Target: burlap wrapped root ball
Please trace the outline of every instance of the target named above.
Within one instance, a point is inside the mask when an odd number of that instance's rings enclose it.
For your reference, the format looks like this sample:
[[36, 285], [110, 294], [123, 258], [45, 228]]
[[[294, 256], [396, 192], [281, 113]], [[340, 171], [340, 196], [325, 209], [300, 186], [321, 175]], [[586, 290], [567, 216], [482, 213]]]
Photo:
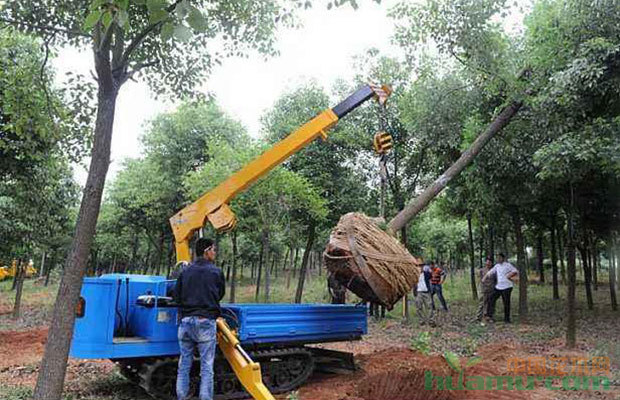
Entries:
[[329, 242], [323, 255], [325, 266], [339, 283], [343, 285], [364, 300], [381, 304], [392, 310], [395, 303], [411, 290], [417, 282], [421, 269], [421, 260], [413, 257], [403, 245], [394, 237], [388, 234], [375, 224], [371, 218], [361, 213], [349, 213], [341, 217], [337, 225], [331, 232]]

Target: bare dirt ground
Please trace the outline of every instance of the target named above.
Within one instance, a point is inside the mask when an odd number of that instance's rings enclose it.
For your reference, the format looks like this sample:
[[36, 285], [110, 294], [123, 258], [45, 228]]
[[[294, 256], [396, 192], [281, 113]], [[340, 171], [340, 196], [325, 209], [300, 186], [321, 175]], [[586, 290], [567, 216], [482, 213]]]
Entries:
[[[620, 375], [617, 370], [620, 357], [620, 319], [617, 314], [605, 311], [605, 300], [603, 295], [595, 307], [600, 311], [590, 312], [581, 307], [578, 326], [578, 347], [572, 350], [565, 348], [564, 343], [562, 304], [549, 302], [536, 306], [533, 300], [529, 320], [507, 325], [501, 323], [482, 325], [471, 321], [474, 305], [453, 303], [449, 314], [442, 314], [437, 328], [420, 327], [414, 319], [406, 325], [396, 314], [379, 321], [369, 318], [369, 332], [362, 341], [328, 344], [323, 347], [354, 353], [360, 369], [350, 374], [314, 374], [307, 383], [292, 395], [277, 396], [282, 399], [329, 400], [504, 399], [620, 399]], [[452, 351], [466, 360], [474, 356], [481, 357], [481, 362], [466, 369], [466, 376], [485, 376], [508, 375], [508, 360], [515, 357], [524, 358], [533, 356], [554, 357], [579, 357], [608, 356], [611, 360], [611, 390], [589, 391], [548, 390], [541, 381], [535, 385], [535, 389], [526, 391], [506, 390], [481, 391], [467, 390], [424, 390], [425, 372], [429, 371], [435, 376], [451, 376], [456, 380], [458, 375], [443, 358], [446, 351]], [[0, 399], [26, 399], [36, 381], [40, 360], [43, 354], [51, 305], [46, 296], [37, 294], [36, 301], [25, 304], [22, 318], [18, 322], [10, 319], [11, 306], [0, 300]], [[70, 359], [66, 379], [66, 399], [102, 400], [149, 399], [143, 392], [120, 376], [114, 364], [106, 360], [84, 360]]]

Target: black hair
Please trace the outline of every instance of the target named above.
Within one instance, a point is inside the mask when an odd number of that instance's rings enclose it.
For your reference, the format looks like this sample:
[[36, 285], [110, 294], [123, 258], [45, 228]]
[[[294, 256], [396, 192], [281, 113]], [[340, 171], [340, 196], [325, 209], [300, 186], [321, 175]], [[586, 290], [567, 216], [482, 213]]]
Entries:
[[196, 257], [203, 257], [206, 249], [214, 245], [214, 241], [212, 239], [208, 238], [200, 238], [196, 241], [195, 246], [195, 253]]
[[501, 257], [505, 259], [506, 257], [504, 253], [499, 253], [499, 255], [498, 253], [499, 257]]

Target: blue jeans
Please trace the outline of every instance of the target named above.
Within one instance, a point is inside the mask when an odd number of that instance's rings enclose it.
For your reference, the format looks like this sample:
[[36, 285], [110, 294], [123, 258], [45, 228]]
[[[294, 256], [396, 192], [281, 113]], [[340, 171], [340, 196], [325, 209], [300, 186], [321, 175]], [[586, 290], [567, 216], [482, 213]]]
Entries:
[[181, 320], [178, 331], [178, 337], [180, 349], [180, 354], [176, 388], [178, 400], [186, 400], [188, 397], [190, 378], [190, 372], [194, 357], [194, 350], [197, 345], [200, 356], [201, 366], [200, 400], [213, 400], [213, 366], [216, 347], [216, 323], [214, 319], [210, 319], [197, 317], [186, 317]]
[[[447, 305], [444, 297], [442, 291], [442, 284], [431, 284], [431, 297], [435, 295], [438, 297], [444, 310], [448, 311]], [[435, 309], [435, 305], [433, 300], [432, 305], [433, 309]]]

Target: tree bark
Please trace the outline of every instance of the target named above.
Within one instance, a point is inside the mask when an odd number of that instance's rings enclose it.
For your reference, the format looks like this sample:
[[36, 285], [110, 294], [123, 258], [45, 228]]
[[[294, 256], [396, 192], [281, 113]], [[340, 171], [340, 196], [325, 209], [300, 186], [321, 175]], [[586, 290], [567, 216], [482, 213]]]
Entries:
[[579, 251], [581, 255], [582, 265], [583, 269], [586, 294], [588, 309], [593, 311], [593, 301], [591, 285], [591, 272], [588, 260], [587, 250], [585, 246], [583, 247], [579, 247]]
[[567, 279], [565, 263], [564, 261], [565, 257], [563, 242], [563, 232], [564, 234], [563, 223], [560, 227], [559, 234], [557, 235], [559, 255], [560, 267], [560, 274], [562, 283], [565, 284], [567, 283]]
[[294, 259], [293, 248], [291, 245], [289, 255], [290, 260], [290, 264], [288, 268], [287, 267], [286, 280], [286, 287], [287, 291], [290, 287], [291, 275], [294, 271]]
[[20, 313], [21, 301], [23, 289], [23, 285], [25, 274], [25, 266], [21, 259], [17, 262], [15, 275], [16, 281], [16, 290], [14, 306], [12, 316], [13, 321], [19, 319]]
[[598, 263], [598, 247], [596, 241], [596, 237], [592, 242], [591, 251], [588, 253], [590, 253], [590, 257], [591, 263], [590, 263], [593, 276], [593, 287], [596, 292], [598, 289], [598, 267], [597, 269]]
[[537, 265], [539, 273], [539, 279], [540, 283], [544, 283], [545, 282], [544, 271], [544, 266], [543, 243], [543, 239], [542, 234], [540, 231], [537, 236]]
[[[90, 168], [77, 220], [70, 251], [65, 266], [59, 287], [44, 353], [38, 376], [33, 398], [39, 400], [61, 399], [69, 351], [74, 325], [76, 308], [82, 285], [82, 277], [85, 271], [99, 213], [105, 180], [110, 162], [110, 151], [115, 111], [115, 107], [118, 91], [109, 70], [105, 71], [105, 62], [98, 60], [97, 66], [99, 81], [98, 104]], [[111, 75], [103, 77], [103, 73]], [[96, 54], [96, 59], [101, 56]]]
[[559, 296], [558, 273], [556, 241], [556, 218], [555, 213], [551, 215], [550, 239], [551, 247], [552, 278], [553, 294], [553, 299], [556, 300], [560, 298]]
[[44, 249], [42, 252], [41, 263], [39, 273], [39, 277], [43, 277], [45, 270], [44, 266], [45, 268], [46, 253]]
[[528, 278], [525, 263], [525, 252], [522, 228], [522, 223], [519, 210], [516, 209], [512, 211], [512, 215], [517, 251], [517, 266], [519, 273], [519, 316], [521, 319], [526, 318], [528, 314], [527, 293]]
[[570, 184], [570, 200], [569, 209], [567, 215], [567, 232], [568, 236], [567, 241], [567, 271], [568, 275], [567, 298], [567, 328], [566, 337], [567, 347], [572, 348], [576, 348], [576, 300], [575, 296], [576, 290], [576, 259], [575, 254], [574, 231], [573, 211], [574, 207], [574, 192], [572, 182]]
[[470, 267], [470, 276], [472, 295], [472, 297], [475, 301], [478, 298], [476, 285], [475, 272], [475, 260], [474, 243], [472, 227], [471, 218], [472, 220], [471, 214], [467, 212], [468, 232], [469, 239]]
[[257, 303], [260, 294], [261, 278], [263, 266], [268, 269], [268, 243], [269, 241], [267, 229], [263, 229], [261, 237], [261, 248], [258, 267], [256, 281], [256, 285], [255, 300]]
[[616, 275], [614, 261], [615, 256], [613, 248], [613, 241], [611, 235], [608, 241], [608, 249], [609, 271], [609, 279], [610, 297], [611, 307], [613, 311], [617, 311], [618, 307], [617, 304], [615, 276]]
[[299, 276], [298, 283], [296, 291], [295, 299], [295, 303], [300, 304], [302, 298], [305, 278], [308, 261], [314, 241], [315, 237], [315, 229], [314, 224], [310, 224], [308, 228], [308, 236], [306, 246], [302, 260], [302, 263], [299, 272]]
[[454, 177], [458, 176], [463, 169], [469, 165], [488, 142], [492, 138], [506, 126], [517, 113], [521, 107], [523, 103], [519, 101], [514, 101], [501, 112], [487, 128], [474, 142], [469, 149], [464, 152], [454, 164], [450, 167], [430, 186], [421, 194], [413, 200], [388, 223], [387, 232], [393, 235], [397, 232], [428, 205], [430, 201], [436, 197], [447, 185]]
[[230, 282], [230, 302], [235, 303], [236, 279], [236, 275], [237, 269], [236, 265], [237, 255], [237, 232], [233, 230], [231, 234], [232, 254], [232, 276]]

